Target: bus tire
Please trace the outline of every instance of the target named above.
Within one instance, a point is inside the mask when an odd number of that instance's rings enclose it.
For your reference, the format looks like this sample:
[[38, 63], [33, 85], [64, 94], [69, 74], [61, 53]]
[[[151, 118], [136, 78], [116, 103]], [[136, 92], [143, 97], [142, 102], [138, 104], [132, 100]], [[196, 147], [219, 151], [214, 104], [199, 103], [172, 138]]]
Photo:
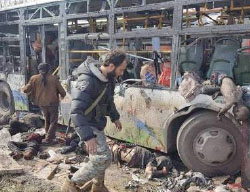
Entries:
[[15, 109], [14, 104], [14, 100], [12, 92], [9, 85], [5, 82], [4, 81], [0, 81], [0, 123], [3, 124], [5, 120], [6, 122], [13, 113], [14, 115]]
[[210, 111], [205, 111], [203, 112], [198, 112], [190, 116], [182, 125], [178, 133], [177, 138], [177, 149], [180, 157], [185, 165], [190, 169], [194, 171], [200, 172], [209, 177], [215, 176], [226, 175], [233, 175], [237, 173], [240, 169], [241, 161], [241, 134], [239, 129], [226, 117], [224, 115], [220, 121], [217, 118], [217, 113]]

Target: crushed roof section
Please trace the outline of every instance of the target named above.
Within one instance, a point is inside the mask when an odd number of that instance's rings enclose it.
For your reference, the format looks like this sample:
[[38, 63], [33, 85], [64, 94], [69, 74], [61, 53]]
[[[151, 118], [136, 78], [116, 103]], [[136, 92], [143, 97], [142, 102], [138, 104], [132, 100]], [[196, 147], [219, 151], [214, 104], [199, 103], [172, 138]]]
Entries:
[[62, 1], [64, 0], [0, 0], [0, 11], [8, 10], [13, 9], [19, 8], [21, 7], [37, 5], [42, 4], [54, 2]]

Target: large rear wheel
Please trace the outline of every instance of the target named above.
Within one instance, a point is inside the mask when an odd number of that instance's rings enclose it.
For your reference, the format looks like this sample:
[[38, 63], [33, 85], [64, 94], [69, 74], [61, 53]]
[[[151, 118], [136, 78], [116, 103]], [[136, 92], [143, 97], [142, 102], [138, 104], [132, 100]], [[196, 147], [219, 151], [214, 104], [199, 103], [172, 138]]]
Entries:
[[14, 105], [14, 101], [13, 97], [12, 92], [9, 86], [6, 82], [2, 81], [0, 81], [0, 124], [4, 124], [13, 113], [14, 115], [15, 109]]
[[230, 119], [224, 117], [219, 121], [217, 118], [217, 113], [209, 111], [204, 112], [199, 112], [194, 114], [187, 119], [182, 125], [178, 133], [177, 138], [177, 147], [179, 155], [185, 165], [192, 170], [201, 172], [207, 176], [232, 175], [236, 173], [240, 170], [241, 156], [241, 143], [240, 145], [241, 135], [240, 130], [232, 123]]

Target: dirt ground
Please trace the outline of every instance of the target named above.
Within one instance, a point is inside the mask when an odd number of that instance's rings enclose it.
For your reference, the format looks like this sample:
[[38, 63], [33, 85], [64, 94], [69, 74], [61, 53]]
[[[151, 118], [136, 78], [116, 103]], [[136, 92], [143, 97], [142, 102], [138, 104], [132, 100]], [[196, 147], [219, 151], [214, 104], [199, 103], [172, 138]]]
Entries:
[[[55, 165], [44, 160], [38, 159], [36, 156], [35, 159], [27, 161], [23, 159], [17, 160], [18, 164], [22, 166], [24, 170], [24, 172], [20, 174], [9, 175], [5, 175], [0, 177], [0, 191], [3, 192], [59, 192], [62, 184], [69, 172], [66, 170], [70, 165], [65, 164], [61, 162], [57, 169], [56, 173], [51, 180], [44, 178], [44, 174], [43, 167], [50, 166], [55, 166]], [[128, 191], [145, 192], [145, 191], [150, 192], [157, 191], [157, 187], [159, 187], [161, 183], [160, 181], [151, 181], [146, 184], [136, 186], [133, 186], [128, 189], [126, 187], [132, 179], [132, 174], [141, 173], [143, 172], [143, 170], [127, 168], [125, 165], [121, 167], [114, 163], [106, 170], [105, 184], [111, 192], [126, 192]], [[57, 151], [61, 148], [59, 146], [42, 149], [45, 151], [52, 150]], [[63, 156], [71, 157], [75, 154], [71, 153]]]
[[[35, 175], [28, 173], [16, 175], [7, 175], [0, 178], [0, 191], [3, 192], [60, 192], [60, 187], [64, 179], [57, 180], [59, 179], [54, 179], [51, 181], [46, 180], [37, 178]], [[158, 182], [152, 182], [149, 184], [142, 185], [137, 188], [133, 189], [125, 189], [125, 187], [131, 179], [130, 172], [123, 169], [114, 164], [112, 164], [108, 169], [106, 173], [106, 178], [105, 183], [110, 192], [125, 192], [130, 191], [143, 192], [148, 191], [146, 192], [156, 191]]]
[[[64, 145], [56, 145], [54, 146], [40, 146], [40, 151], [44, 152], [53, 151], [59, 155], [60, 163], [54, 163], [48, 162], [48, 159], [44, 160], [40, 159], [36, 156], [33, 160], [26, 160], [22, 158], [16, 161], [23, 169], [23, 173], [17, 174], [10, 174], [0, 175], [0, 192], [59, 192], [61, 187], [67, 176], [70, 172], [69, 170], [71, 165], [78, 167], [81, 165], [77, 164], [66, 164], [64, 159], [68, 158], [75, 157], [76, 153], [73, 152], [66, 155], [61, 155], [59, 151]], [[112, 164], [106, 171], [105, 184], [111, 192], [125, 192], [129, 191], [144, 192], [144, 191], [148, 192], [159, 191], [157, 188], [162, 184], [162, 180], [152, 181], [147, 181], [147, 183], [143, 184], [139, 182], [135, 183], [133, 178], [137, 174], [138, 178], [136, 179], [141, 179], [143, 175], [144, 170], [137, 169], [133, 169], [129, 168], [124, 165], [121, 167], [116, 164]], [[4, 153], [9, 154], [11, 153], [7, 146], [3, 145], [8, 143], [3, 136], [1, 143], [0, 150], [4, 151]], [[48, 174], [51, 173], [52, 168], [56, 170], [56, 172], [50, 180], [47, 179]], [[176, 166], [180, 167], [184, 165], [180, 161], [176, 161]], [[173, 159], [177, 159], [174, 156]]]
[[[33, 160], [25, 160], [22, 158], [16, 162], [23, 168], [23, 173], [15, 174], [7, 174], [0, 176], [0, 192], [60, 192], [60, 189], [68, 174], [71, 166], [80, 167], [80, 163], [68, 164], [67, 160], [77, 156], [75, 152], [68, 153], [67, 155], [63, 155], [58, 151], [64, 146], [60, 145], [53, 146], [41, 146], [40, 151], [45, 152], [53, 151], [56, 155], [54, 161], [50, 162], [47, 158], [46, 160], [40, 159], [36, 156]], [[170, 154], [171, 160], [178, 173], [178, 176], [172, 176], [173, 172], [161, 179], [146, 180], [144, 176], [144, 170], [142, 169], [129, 168], [124, 165], [121, 166], [113, 163], [106, 171], [105, 184], [110, 192], [172, 192], [174, 190], [168, 190], [166, 186], [176, 185], [176, 179], [185, 182], [185, 178], [182, 176], [189, 172], [188, 171], [179, 158], [178, 153]], [[191, 186], [192, 182], [187, 188], [194, 187], [194, 190], [186, 190], [184, 191], [191, 192], [247, 192], [240, 189], [240, 184], [235, 184], [236, 177], [241, 178], [237, 175], [232, 181], [231, 188], [236, 187], [235, 190], [207, 190], [206, 187], [201, 190], [195, 186]], [[10, 153], [7, 147], [1, 145], [0, 150], [4, 151], [5, 155]], [[48, 180], [48, 176], [53, 170], [55, 170], [55, 174]], [[222, 178], [217, 179], [222, 181], [217, 185], [221, 185], [224, 180], [230, 177]], [[183, 190], [180, 191], [176, 190], [174, 192], [184, 192]], [[84, 159], [85, 157], [81, 155], [80, 157]], [[227, 187], [227, 184], [222, 184], [226, 187]], [[200, 180], [204, 180], [202, 176]]]

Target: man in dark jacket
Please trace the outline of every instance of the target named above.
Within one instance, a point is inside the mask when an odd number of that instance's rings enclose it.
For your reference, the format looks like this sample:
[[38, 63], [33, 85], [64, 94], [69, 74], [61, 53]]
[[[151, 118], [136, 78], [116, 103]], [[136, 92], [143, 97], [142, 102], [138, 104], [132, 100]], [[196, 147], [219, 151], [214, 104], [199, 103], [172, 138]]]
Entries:
[[22, 88], [22, 91], [30, 96], [31, 99], [34, 104], [39, 106], [44, 116], [45, 120], [45, 125], [46, 137], [43, 143], [52, 144], [54, 137], [55, 139], [56, 126], [58, 119], [59, 94], [63, 99], [65, 97], [66, 93], [56, 76], [51, 75], [49, 72], [50, 71], [49, 64], [45, 63], [41, 63], [38, 67], [39, 73], [38, 75], [35, 75], [31, 77], [28, 83], [25, 87]]
[[[89, 155], [89, 162], [85, 164], [68, 180], [64, 183], [61, 191], [68, 192], [78, 191], [76, 186], [82, 185], [91, 180], [93, 181], [92, 190], [94, 192], [103, 192], [108, 191], [104, 185], [104, 177], [105, 171], [111, 163], [111, 153], [107, 144], [105, 135], [103, 130], [104, 130], [107, 121], [106, 116], [109, 116], [111, 120], [119, 131], [122, 127], [118, 117], [120, 117], [113, 100], [115, 83], [113, 82], [120, 76], [122, 76], [127, 66], [126, 56], [124, 52], [117, 50], [113, 50], [108, 53], [102, 65], [97, 61], [90, 57], [78, 68], [78, 80], [76, 86], [72, 91], [71, 119], [75, 126], [75, 129], [80, 138], [81, 142], [85, 142]], [[95, 105], [94, 104], [98, 97], [100, 98], [99, 102]], [[91, 111], [90, 106], [95, 106]], [[87, 110], [89, 113], [85, 114]]]

